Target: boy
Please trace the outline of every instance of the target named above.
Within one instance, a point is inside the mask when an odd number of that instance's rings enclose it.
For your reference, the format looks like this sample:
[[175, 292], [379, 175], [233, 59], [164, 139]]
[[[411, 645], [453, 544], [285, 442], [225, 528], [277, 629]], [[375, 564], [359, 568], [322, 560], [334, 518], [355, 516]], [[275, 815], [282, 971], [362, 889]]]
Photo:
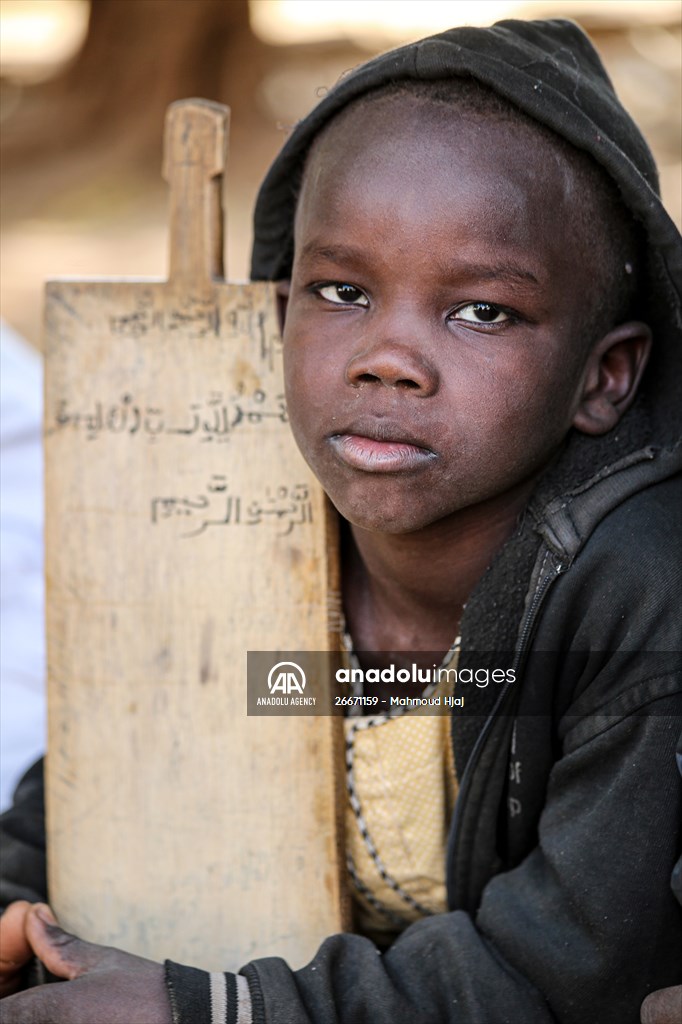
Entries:
[[[267, 178], [257, 205], [253, 277], [283, 281], [285, 374], [292, 427], [300, 447], [344, 519], [344, 611], [359, 663], [399, 661], [401, 652], [422, 652], [422, 661], [459, 656], [459, 667], [510, 664], [514, 681], [467, 691], [468, 715], [452, 719], [452, 746], [431, 735], [425, 756], [416, 753], [410, 716], [346, 731], [355, 758], [357, 733], [400, 737], [390, 773], [430, 760], [437, 768], [416, 795], [425, 803], [435, 785], [456, 791], [455, 819], [438, 832], [447, 876], [384, 856], [409, 820], [403, 800], [412, 772], [381, 800], [374, 825], [368, 818], [369, 789], [354, 788], [348, 841], [360, 928], [366, 935], [333, 936], [305, 969], [293, 972], [277, 958], [252, 962], [238, 975], [211, 975], [169, 963], [162, 966], [81, 942], [50, 926], [48, 910], [16, 903], [2, 920], [7, 958], [19, 964], [34, 950], [52, 972], [76, 982], [15, 995], [2, 1004], [8, 1021], [373, 1022], [393, 1021], [635, 1024], [646, 992], [679, 981], [681, 921], [667, 883], [677, 850], [680, 796], [672, 752], [680, 726], [678, 517], [679, 467], [680, 298], [677, 236], [654, 191], [655, 171], [645, 144], [617, 102], [595, 53], [578, 28], [564, 22], [505, 22], [488, 29], [458, 29], [377, 59], [343, 80], [295, 131]], [[16, 810], [7, 830], [20, 831]]]

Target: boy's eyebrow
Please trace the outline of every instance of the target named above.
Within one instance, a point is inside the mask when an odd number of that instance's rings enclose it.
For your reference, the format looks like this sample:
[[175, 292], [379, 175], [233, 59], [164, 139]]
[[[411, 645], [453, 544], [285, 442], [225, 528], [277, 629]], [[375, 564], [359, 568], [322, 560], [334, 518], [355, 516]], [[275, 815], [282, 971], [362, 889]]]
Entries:
[[[483, 280], [500, 280], [512, 282], [530, 282], [537, 285], [541, 284], [538, 277], [528, 268], [511, 260], [506, 260], [498, 264], [464, 262], [462, 267], [456, 267], [459, 274], [463, 268], [467, 274]], [[367, 258], [365, 253], [360, 249], [344, 244], [330, 246], [318, 244], [314, 239], [302, 247], [300, 259], [324, 259], [335, 262], [365, 263]], [[446, 274], [455, 268], [445, 267]]]
[[365, 262], [366, 258], [361, 250], [345, 244], [340, 245], [328, 246], [318, 244], [314, 239], [301, 248], [301, 259], [310, 258], [314, 259], [319, 258], [337, 262], [341, 262], [345, 261], [352, 262], [354, 261]]
[[529, 281], [535, 284], [540, 284], [538, 278], [531, 270], [516, 263], [510, 261], [494, 265], [488, 264], [476, 264], [466, 263], [466, 271], [479, 279], [490, 280]]

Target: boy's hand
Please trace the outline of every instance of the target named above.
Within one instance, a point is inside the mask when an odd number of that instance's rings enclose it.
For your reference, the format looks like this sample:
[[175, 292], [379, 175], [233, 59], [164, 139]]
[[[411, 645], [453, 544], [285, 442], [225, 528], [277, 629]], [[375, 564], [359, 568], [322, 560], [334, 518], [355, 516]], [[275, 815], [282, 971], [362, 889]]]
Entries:
[[24, 911], [25, 934], [30, 950], [56, 976], [67, 980], [67, 984], [49, 984], [10, 996], [0, 1003], [0, 1021], [4, 1024], [125, 1024], [171, 1024], [171, 1009], [164, 982], [163, 965], [113, 949], [85, 942], [63, 931], [56, 923], [49, 909], [37, 903]]
[[15, 992], [21, 985], [21, 973], [24, 966], [32, 959], [33, 951], [25, 935], [25, 927], [27, 914], [32, 904], [26, 901], [18, 901], [9, 905], [0, 918], [0, 999]]

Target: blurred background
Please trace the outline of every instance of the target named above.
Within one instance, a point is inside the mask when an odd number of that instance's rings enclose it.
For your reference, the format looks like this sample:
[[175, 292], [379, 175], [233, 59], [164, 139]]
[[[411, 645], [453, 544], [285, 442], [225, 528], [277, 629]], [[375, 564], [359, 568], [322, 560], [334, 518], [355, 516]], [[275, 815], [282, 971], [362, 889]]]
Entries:
[[3, 317], [35, 346], [40, 346], [41, 286], [49, 275], [165, 275], [165, 186], [160, 176], [162, 123], [166, 105], [179, 97], [202, 96], [229, 104], [233, 108], [228, 188], [228, 274], [234, 281], [247, 275], [251, 212], [258, 184], [290, 127], [342, 73], [381, 50], [457, 24], [487, 24], [502, 17], [573, 17], [591, 34], [625, 104], [644, 131], [661, 168], [664, 197], [678, 224], [682, 216], [680, 96], [681, 92], [681, 4], [676, 0], [551, 0], [520, 3], [511, 0], [121, 0], [0, 0], [0, 71], [2, 184], [0, 297]]
[[169, 102], [198, 95], [226, 103], [232, 108], [231, 146], [227, 182], [227, 271], [231, 281], [247, 278], [251, 214], [258, 185], [289, 129], [343, 73], [381, 50], [460, 24], [487, 24], [504, 17], [572, 17], [591, 34], [624, 103], [645, 133], [660, 167], [664, 199], [674, 220], [682, 222], [681, 35], [679, 0], [358, 0], [0, 0], [0, 155], [2, 162], [0, 205], [1, 466], [0, 523], [1, 584], [0, 621], [0, 809], [6, 805], [18, 776], [44, 748], [44, 673], [41, 462], [41, 318], [43, 281], [51, 276], [166, 276], [166, 190], [160, 174], [163, 118]]

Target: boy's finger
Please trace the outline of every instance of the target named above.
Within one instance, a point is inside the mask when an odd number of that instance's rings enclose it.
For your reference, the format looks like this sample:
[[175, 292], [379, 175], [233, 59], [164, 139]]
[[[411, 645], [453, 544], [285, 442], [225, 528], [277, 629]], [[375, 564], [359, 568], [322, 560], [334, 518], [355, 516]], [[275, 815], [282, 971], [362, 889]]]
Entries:
[[51, 973], [60, 978], [72, 980], [87, 972], [97, 959], [93, 954], [100, 948], [81, 940], [60, 928], [49, 907], [44, 904], [36, 904], [30, 908], [26, 920], [26, 935], [34, 953]]
[[641, 1008], [641, 1024], [678, 1024], [682, 1019], [682, 985], [660, 990], [649, 995], [644, 1001]]
[[25, 933], [25, 927], [28, 911], [32, 905], [27, 901], [16, 901], [8, 906], [0, 918], [0, 977], [13, 974], [21, 968], [32, 957], [32, 950]]

